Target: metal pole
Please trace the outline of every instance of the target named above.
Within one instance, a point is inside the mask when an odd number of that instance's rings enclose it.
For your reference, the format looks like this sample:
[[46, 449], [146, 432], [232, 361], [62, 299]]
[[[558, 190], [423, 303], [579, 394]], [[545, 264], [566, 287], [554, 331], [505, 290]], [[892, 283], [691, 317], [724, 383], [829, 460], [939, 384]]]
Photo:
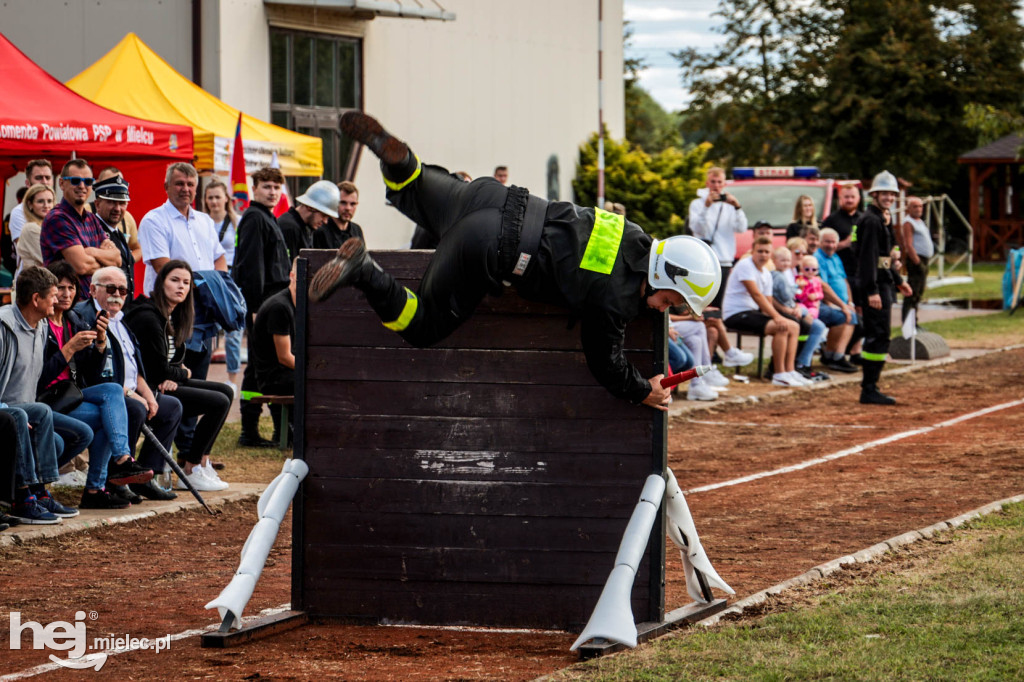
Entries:
[[598, 0], [598, 154], [597, 163], [598, 167], [597, 208], [604, 208], [605, 200], [605, 193], [604, 176], [605, 164], [603, 134], [603, 54], [603, 0]]

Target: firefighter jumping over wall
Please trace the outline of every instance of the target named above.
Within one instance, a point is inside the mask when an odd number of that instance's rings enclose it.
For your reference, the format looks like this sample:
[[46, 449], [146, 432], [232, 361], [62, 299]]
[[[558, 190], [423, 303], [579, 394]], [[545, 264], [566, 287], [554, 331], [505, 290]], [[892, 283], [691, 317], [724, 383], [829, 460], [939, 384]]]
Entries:
[[547, 202], [516, 186], [506, 187], [489, 177], [466, 183], [452, 177], [442, 168], [422, 163], [406, 144], [387, 132], [375, 119], [361, 112], [347, 112], [340, 120], [343, 133], [368, 147], [380, 159], [388, 200], [406, 216], [441, 239], [415, 293], [401, 286], [370, 258], [361, 239], [352, 238], [339, 248], [338, 255], [315, 274], [308, 293], [314, 302], [325, 298], [342, 285], [361, 289], [384, 324], [414, 346], [426, 347], [441, 341], [468, 319], [486, 294], [497, 295], [509, 284], [525, 299], [563, 306], [581, 320], [581, 340], [587, 363], [595, 378], [616, 397], [665, 411], [671, 390], [660, 387], [661, 374], [647, 380], [623, 355], [625, 324], [642, 313], [661, 314], [670, 306], [684, 305], [698, 317], [720, 289], [722, 267], [711, 249], [697, 238], [678, 236], [658, 241], [620, 215], [563, 202]]

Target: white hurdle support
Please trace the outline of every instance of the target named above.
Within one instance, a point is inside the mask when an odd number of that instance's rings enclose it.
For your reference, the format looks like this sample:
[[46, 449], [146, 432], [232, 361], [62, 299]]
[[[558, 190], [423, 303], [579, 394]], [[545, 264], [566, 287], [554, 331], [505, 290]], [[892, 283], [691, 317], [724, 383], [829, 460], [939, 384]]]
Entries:
[[252, 595], [279, 530], [280, 525], [298, 489], [299, 484], [308, 473], [308, 465], [302, 459], [290, 459], [285, 462], [281, 473], [270, 484], [261, 496], [257, 506], [258, 520], [242, 548], [239, 568], [229, 583], [215, 599], [206, 604], [205, 609], [217, 609], [222, 621], [220, 632], [225, 633], [232, 628], [241, 628], [241, 615]]

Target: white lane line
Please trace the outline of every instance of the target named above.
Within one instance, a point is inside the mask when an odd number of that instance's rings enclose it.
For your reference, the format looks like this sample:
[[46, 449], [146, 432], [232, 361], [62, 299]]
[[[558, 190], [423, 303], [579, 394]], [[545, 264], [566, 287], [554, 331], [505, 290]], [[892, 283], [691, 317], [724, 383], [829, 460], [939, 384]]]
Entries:
[[683, 491], [687, 494], [699, 493], [736, 485], [768, 477], [789, 473], [859, 453], [869, 449], [958, 424], [991, 413], [1024, 405], [1024, 399], [1019, 399], [962, 415], [936, 424], [902, 432], [823, 456], [780, 468], [761, 472], [722, 482], [698, 487]]
[[[686, 419], [687, 423], [703, 425], [724, 426], [777, 427], [791, 428], [794, 424], [788, 423], [737, 422], [706, 420]], [[884, 428], [882, 426], [876, 425], [844, 424], [815, 424], [815, 427], [824, 429], [835, 428], [868, 429]]]
[[[58, 670], [66, 670], [66, 667], [53, 663], [48, 663], [14, 673], [0, 676], [0, 682], [4, 682], [22, 679]], [[212, 624], [203, 628], [191, 629], [174, 634], [169, 637], [170, 641], [177, 641], [219, 629], [219, 624]], [[290, 604], [286, 603], [278, 607], [267, 608], [254, 615], [241, 618], [243, 624], [264, 617], [290, 610]], [[89, 651], [89, 653], [106, 653], [108, 657], [144, 649], [140, 646], [113, 649], [107, 649], [101, 652]], [[150, 637], [150, 642], [156, 638]]]

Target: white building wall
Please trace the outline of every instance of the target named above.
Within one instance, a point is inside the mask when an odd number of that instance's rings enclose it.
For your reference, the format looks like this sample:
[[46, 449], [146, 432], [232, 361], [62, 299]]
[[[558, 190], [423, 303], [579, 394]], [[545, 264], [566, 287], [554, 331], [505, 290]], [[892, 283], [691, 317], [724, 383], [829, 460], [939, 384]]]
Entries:
[[[220, 99], [245, 113], [265, 121], [270, 121], [270, 50], [267, 18], [263, 0], [217, 0], [219, 4], [219, 71]], [[216, 59], [213, 55], [206, 53], [204, 59]]]
[[[547, 158], [554, 153], [559, 159], [559, 198], [570, 199], [578, 148], [597, 127], [597, 3], [593, 0], [517, 0], [443, 0], [442, 5], [458, 17], [452, 22], [378, 18], [368, 23], [364, 43], [364, 107], [398, 135], [407, 140], [423, 160], [470, 173], [474, 177], [491, 174], [496, 165], [509, 165], [510, 183], [530, 188], [538, 196], [547, 197]], [[411, 222], [384, 204], [384, 191], [374, 157], [364, 153], [355, 179], [362, 195], [356, 219], [363, 227], [372, 248], [397, 248], [407, 244], [412, 232]], [[604, 17], [605, 120], [613, 137], [624, 136], [622, 72], [622, 2], [605, 0]]]

